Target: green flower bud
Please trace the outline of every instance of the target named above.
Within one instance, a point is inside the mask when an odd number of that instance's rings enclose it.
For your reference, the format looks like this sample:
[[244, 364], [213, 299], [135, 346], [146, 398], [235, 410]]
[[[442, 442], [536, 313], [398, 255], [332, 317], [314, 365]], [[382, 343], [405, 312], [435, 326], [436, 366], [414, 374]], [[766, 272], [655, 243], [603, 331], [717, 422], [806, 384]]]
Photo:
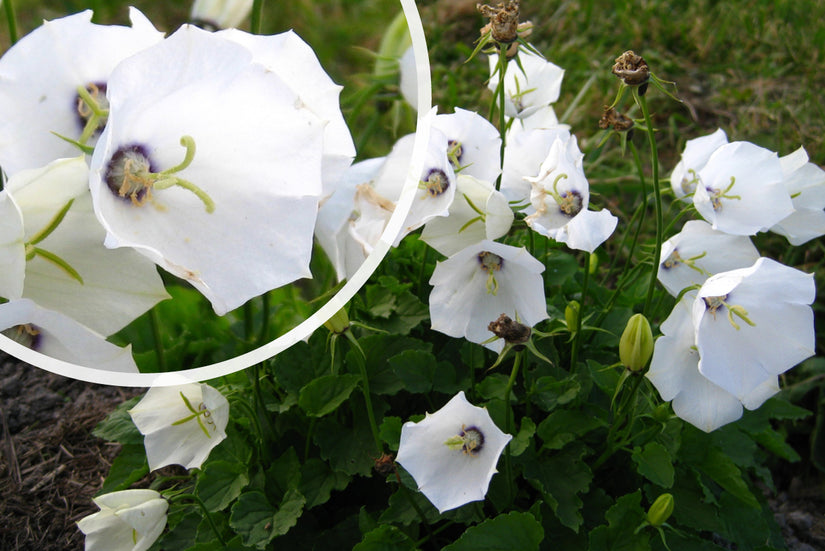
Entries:
[[646, 365], [652, 354], [654, 346], [652, 332], [648, 320], [641, 314], [635, 314], [629, 320], [620, 340], [619, 349], [619, 354], [622, 364], [632, 371], [636, 372], [642, 370]]
[[599, 258], [596, 252], [589, 254], [589, 259], [587, 268], [590, 274], [590, 275], [594, 275], [598, 269], [599, 263]]
[[647, 519], [650, 525], [658, 527], [667, 521], [672, 514], [674, 509], [674, 499], [672, 495], [668, 493], [666, 493], [659, 496], [650, 507], [647, 514]]
[[350, 327], [350, 322], [345, 308], [342, 308], [337, 312], [328, 320], [323, 324], [330, 332], [338, 334], [344, 333]]
[[569, 303], [565, 309], [565, 319], [568, 329], [572, 332], [576, 330], [580, 313], [580, 304], [574, 300]]

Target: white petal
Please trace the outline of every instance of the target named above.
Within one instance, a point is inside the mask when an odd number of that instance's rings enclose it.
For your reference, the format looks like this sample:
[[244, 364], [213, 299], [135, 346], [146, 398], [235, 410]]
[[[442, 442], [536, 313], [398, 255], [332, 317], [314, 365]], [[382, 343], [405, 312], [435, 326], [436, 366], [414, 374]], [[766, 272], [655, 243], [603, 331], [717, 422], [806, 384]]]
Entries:
[[24, 231], [22, 214], [12, 197], [6, 189], [0, 192], [0, 267], [0, 296], [9, 299], [21, 298], [23, 292], [26, 262], [25, 255], [25, 248]]
[[[528, 117], [550, 104], [555, 102], [559, 97], [564, 70], [543, 58], [528, 51], [522, 49], [518, 51], [519, 60], [510, 60], [504, 77], [505, 97], [505, 112], [508, 117]], [[489, 55], [489, 60], [491, 75], [488, 86], [491, 91], [495, 91], [499, 81], [499, 73], [493, 74], [498, 63], [498, 55]]]
[[606, 209], [595, 211], [585, 209], [571, 219], [569, 223], [557, 230], [553, 237], [558, 241], [567, 244], [570, 248], [587, 251], [591, 253], [610, 237], [617, 226], [618, 218], [613, 215]]
[[711, 134], [687, 141], [681, 159], [674, 169], [671, 178], [671, 186], [676, 196], [682, 198], [694, 192], [696, 188], [695, 178], [713, 153], [720, 147], [728, 142], [725, 132], [721, 128]]
[[550, 150], [557, 138], [565, 142], [570, 139], [570, 131], [565, 127], [558, 127], [550, 129], [535, 129], [508, 135], [502, 177], [501, 190], [509, 200], [518, 203], [529, 202], [532, 186], [526, 178], [534, 178], [539, 176], [542, 164], [548, 156]]
[[494, 182], [498, 177], [501, 171], [499, 158], [501, 141], [498, 130], [488, 121], [476, 113], [459, 108], [455, 108], [454, 114], [437, 115], [433, 120], [432, 127], [442, 132], [449, 142], [456, 142], [461, 144], [462, 153], [458, 160], [461, 168], [460, 174], [472, 176], [485, 181]]

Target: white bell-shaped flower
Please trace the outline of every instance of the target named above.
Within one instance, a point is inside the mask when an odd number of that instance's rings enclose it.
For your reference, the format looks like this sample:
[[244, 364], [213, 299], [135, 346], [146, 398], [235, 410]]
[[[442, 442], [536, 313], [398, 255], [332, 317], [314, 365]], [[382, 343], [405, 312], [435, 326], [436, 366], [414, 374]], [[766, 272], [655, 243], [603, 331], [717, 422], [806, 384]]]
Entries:
[[419, 423], [408, 422], [403, 425], [396, 461], [404, 467], [416, 481], [419, 489], [441, 513], [461, 506], [467, 503], [484, 499], [499, 458], [512, 436], [503, 432], [495, 425], [486, 409], [469, 404], [462, 390], [436, 413], [429, 414]]
[[447, 156], [453, 168], [457, 174], [469, 175], [479, 179], [494, 182], [498, 177], [501, 171], [500, 162], [500, 152], [501, 140], [498, 130], [487, 120], [476, 113], [455, 107], [455, 113], [438, 115], [434, 117], [432, 127], [442, 132], [447, 137]]
[[[550, 129], [534, 129], [513, 133], [508, 133], [500, 190], [507, 197], [509, 201], [517, 205], [529, 204], [532, 186], [526, 178], [533, 178], [539, 175], [542, 165], [547, 158], [557, 138], [567, 143], [571, 135], [567, 126], [558, 126]], [[524, 211], [531, 215], [535, 210], [530, 204]]]
[[104, 494], [92, 499], [101, 510], [78, 521], [78, 527], [85, 535], [85, 551], [145, 551], [157, 540], [166, 526], [168, 503], [157, 491], [146, 489], [131, 489]]
[[589, 210], [589, 185], [584, 174], [582, 163], [583, 155], [578, 147], [575, 135], [566, 140], [557, 137], [540, 168], [538, 177], [524, 178], [532, 184], [530, 199], [535, 212], [524, 220], [534, 231], [568, 245], [572, 248], [592, 252], [611, 235], [619, 220], [606, 209], [597, 212]]
[[462, 173], [457, 176], [457, 193], [450, 207], [448, 216], [434, 218], [425, 225], [421, 235], [421, 239], [442, 254], [448, 256], [483, 240], [494, 240], [507, 234], [514, 220], [514, 215], [505, 196], [496, 190], [493, 184]]
[[92, 156], [90, 184], [96, 214], [107, 231], [106, 246], [133, 248], [176, 276], [188, 281], [209, 299], [220, 316], [267, 291], [311, 275], [309, 268], [317, 209], [322, 190], [322, 166], [325, 124], [273, 70], [257, 62], [250, 50], [222, 36], [185, 25], [171, 37], [121, 63], [109, 78], [108, 96], [111, 109], [109, 120]]
[[713, 153], [720, 147], [729, 142], [725, 133], [721, 128], [709, 135], [687, 141], [679, 162], [674, 169], [670, 177], [671, 186], [677, 198], [682, 198], [691, 195], [695, 192], [699, 178], [699, 172], [705, 165]]
[[692, 220], [685, 223], [680, 233], [670, 238], [662, 245], [661, 256], [662, 260], [656, 276], [669, 293], [675, 297], [684, 289], [691, 286], [700, 286], [713, 274], [751, 266], [759, 257], [759, 253], [748, 237], [733, 235], [713, 230], [709, 224], [700, 220]]
[[776, 153], [747, 142], [733, 142], [721, 146], [711, 155], [706, 164], [698, 173], [699, 180], [692, 199], [699, 214], [712, 225], [713, 229], [737, 235], [753, 235], [762, 230], [769, 228], [793, 212], [792, 201], [782, 182], [782, 168]]
[[801, 147], [794, 152], [780, 158], [783, 176], [783, 183], [792, 200], [795, 211], [772, 227], [771, 231], [785, 236], [792, 245], [800, 245], [825, 234], [825, 171], [809, 161], [807, 152]]
[[[563, 69], [540, 56], [524, 49], [520, 49], [516, 58], [509, 60], [504, 78], [505, 104], [505, 114], [509, 117], [526, 118], [558, 100], [564, 73]], [[495, 93], [500, 77], [496, 70], [498, 63], [498, 55], [493, 54], [489, 56], [491, 77], [487, 87]]]
[[700, 357], [699, 370], [707, 379], [743, 401], [759, 387], [815, 353], [815, 341], [813, 315], [810, 305], [815, 297], [815, 286], [812, 274], [807, 274], [767, 258], [760, 258], [751, 267], [724, 272], [710, 277], [700, 289], [692, 307], [692, 318], [696, 336], [695, 343]]
[[131, 354], [131, 344], [121, 348], [105, 340], [102, 336], [62, 313], [42, 308], [32, 301], [24, 298], [9, 301], [0, 305], [0, 330], [6, 336], [46, 356], [83, 366], [102, 370], [127, 373], [139, 373]]
[[84, 101], [81, 94], [87, 94], [104, 109], [109, 74], [120, 61], [162, 40], [163, 36], [139, 10], [130, 7], [131, 27], [93, 24], [90, 10], [44, 23], [9, 49], [0, 60], [0, 164], [6, 174], [11, 175], [22, 169], [41, 167], [57, 159], [77, 155], [77, 148], [54, 134], [79, 141], [88, 125], [84, 142], [92, 146], [105, 123], [105, 117], [92, 120], [94, 114], [89, 104]]
[[140, 432], [145, 435], [144, 444], [150, 471], [167, 465], [178, 464], [190, 469], [200, 467], [214, 447], [227, 437], [225, 431], [229, 416], [229, 403], [219, 391], [208, 385], [195, 383], [178, 386], [156, 386], [149, 389], [146, 394], [129, 412], [134, 423]]
[[663, 336], [656, 340], [650, 367], [646, 375], [665, 401], [671, 401], [674, 412], [677, 416], [707, 433], [742, 417], [743, 407], [752, 410], [758, 408], [766, 400], [779, 391], [778, 380], [776, 376], [766, 380], [740, 399], [708, 380], [699, 370], [699, 353], [695, 345], [695, 334], [691, 314], [691, 306], [695, 298], [691, 295], [677, 303], [670, 315], [661, 325]]
[[4, 244], [0, 244], [0, 259], [5, 267], [0, 277], [0, 296], [7, 298], [30, 298], [42, 307], [61, 312], [102, 335], [108, 336], [118, 331], [162, 300], [169, 298], [154, 263], [131, 249], [112, 250], [104, 247], [105, 230], [100, 225], [93, 211], [88, 186], [88, 168], [83, 157], [57, 160], [42, 168], [19, 171], [10, 178], [0, 196], [0, 210], [4, 213], [2, 225], [17, 225], [15, 230], [3, 233]]
[[501, 339], [487, 342], [493, 336], [487, 326], [503, 313], [525, 325], [531, 326], [548, 317], [542, 276], [544, 265], [529, 254], [525, 248], [519, 248], [492, 241], [486, 240], [461, 250], [437, 265], [429, 282], [433, 287], [429, 300], [430, 317], [433, 329], [454, 337], [461, 337], [499, 352], [505, 344]]

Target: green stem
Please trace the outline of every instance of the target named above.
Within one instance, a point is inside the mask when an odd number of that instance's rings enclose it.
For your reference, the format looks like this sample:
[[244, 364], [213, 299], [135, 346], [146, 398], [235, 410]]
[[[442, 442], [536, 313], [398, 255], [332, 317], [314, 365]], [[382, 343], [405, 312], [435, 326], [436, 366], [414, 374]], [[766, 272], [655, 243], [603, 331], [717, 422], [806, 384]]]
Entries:
[[18, 34], [14, 4], [14, 0], [6, 0], [2, 2], [6, 16], [9, 32], [10, 45], [14, 45], [18, 40]]
[[384, 452], [382, 442], [380, 438], [372, 404], [368, 376], [366, 368], [365, 359], [362, 354], [360, 346], [350, 330], [344, 333], [356, 349], [356, 353], [353, 355], [360, 371], [362, 382], [361, 386], [365, 401], [368, 418], [378, 453], [380, 457]]
[[254, 0], [251, 14], [250, 29], [251, 34], [261, 34], [262, 27], [263, 11], [263, 0]]
[[159, 315], [156, 308], [152, 308], [149, 312], [149, 321], [155, 349], [155, 354], [159, 372], [166, 372], [168, 371], [166, 363], [165, 354], [161, 336]]
[[190, 500], [199, 506], [204, 516], [207, 520], [212, 530], [220, 543], [222, 547], [226, 548], [227, 546], [226, 542], [222, 536], [210, 513], [201, 499], [194, 494], [179, 494], [167, 498], [169, 502], [178, 501], [184, 499], [188, 499]]
[[590, 270], [590, 253], [586, 252], [584, 256], [584, 270], [579, 313], [577, 317], [576, 330], [572, 346], [570, 367], [571, 371], [576, 368], [582, 339], [581, 334], [582, 324], [582, 320], [584, 316], [585, 306], [588, 291]]
[[243, 408], [250, 417], [250, 421], [253, 425], [256, 433], [260, 442], [263, 443], [263, 433], [256, 413], [250, 404], [243, 398], [234, 403]]
[[497, 178], [496, 183], [496, 191], [500, 190], [503, 172], [506, 141], [505, 99], [505, 88], [504, 81], [508, 62], [506, 54], [509, 45], [499, 43], [498, 48], [499, 52], [498, 61], [499, 81], [497, 89], [498, 93], [499, 123], [499, 129], [501, 141], [500, 150], [500, 166], [502, 171]]
[[649, 141], [652, 159], [653, 179], [653, 184], [655, 203], [656, 237], [656, 245], [654, 253], [654, 259], [647, 292], [644, 304], [643, 314], [649, 318], [649, 310], [657, 279], [657, 273], [661, 258], [661, 248], [663, 240], [663, 222], [662, 203], [659, 180], [659, 168], [657, 147], [652, 122], [647, 104], [646, 97], [638, 94], [638, 89], [634, 87], [633, 92], [634, 98], [640, 107], [643, 113]]
[[262, 304], [262, 324], [257, 342], [258, 347], [262, 345], [267, 341], [270, 325], [270, 297], [268, 291], [261, 296]]
[[[511, 393], [519, 371], [521, 359], [523, 352], [519, 351], [515, 355], [513, 366], [504, 395], [505, 409], [505, 433], [509, 434], [513, 434], [512, 426], [510, 401]], [[511, 463], [511, 453], [509, 444], [505, 449], [505, 468], [508, 485], [508, 495], [510, 500], [514, 499], [514, 484]]]

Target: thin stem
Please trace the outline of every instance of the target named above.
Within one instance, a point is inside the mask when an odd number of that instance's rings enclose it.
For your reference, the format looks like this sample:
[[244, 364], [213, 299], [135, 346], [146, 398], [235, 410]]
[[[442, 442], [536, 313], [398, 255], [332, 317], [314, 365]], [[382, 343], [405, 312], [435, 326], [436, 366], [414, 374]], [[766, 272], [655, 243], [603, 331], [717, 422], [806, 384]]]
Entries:
[[643, 310], [644, 315], [648, 317], [653, 294], [657, 279], [657, 273], [661, 258], [661, 248], [663, 240], [663, 222], [662, 203], [659, 180], [659, 168], [657, 147], [650, 115], [645, 96], [639, 95], [638, 90], [634, 87], [633, 92], [634, 98], [641, 108], [644, 118], [652, 157], [653, 181], [656, 228], [656, 245], [654, 253], [654, 260]]
[[18, 40], [18, 34], [15, 10], [13, 0], [6, 0], [2, 2], [8, 25], [10, 45], [14, 45]]
[[250, 29], [251, 34], [261, 34], [262, 27], [263, 11], [263, 0], [254, 0], [251, 14]]
[[167, 372], [167, 366], [160, 328], [160, 322], [157, 310], [156, 308], [152, 308], [149, 312], [149, 321], [155, 349], [155, 354], [159, 372]]
[[573, 341], [570, 366], [571, 371], [576, 368], [582, 339], [581, 335], [582, 323], [582, 319], [584, 315], [586, 299], [588, 291], [590, 270], [590, 253], [586, 252], [584, 256], [584, 270], [579, 313], [577, 317], [576, 328], [576, 333]]
[[261, 346], [266, 342], [268, 336], [270, 325], [270, 297], [268, 291], [261, 296], [262, 304], [262, 324], [256, 345]]
[[199, 506], [204, 516], [207, 520], [212, 530], [220, 543], [222, 547], [226, 548], [226, 542], [222, 536], [210, 513], [201, 499], [194, 494], [180, 494], [167, 498], [169, 502], [179, 501], [186, 498]]
[[[505, 433], [509, 434], [513, 433], [511, 425], [512, 424], [511, 415], [510, 396], [518, 374], [523, 352], [519, 351], [515, 355], [513, 366], [504, 395], [505, 409]], [[510, 445], [505, 447], [505, 468], [508, 485], [508, 495], [512, 501], [514, 498], [514, 483], [512, 473]]]
[[508, 62], [506, 54], [509, 45], [498, 43], [499, 52], [498, 61], [499, 81], [497, 89], [498, 93], [499, 125], [499, 129], [501, 141], [500, 148], [500, 166], [502, 171], [498, 176], [496, 182], [496, 191], [500, 190], [503, 172], [506, 141], [505, 99], [505, 88], [504, 81]]
[[254, 409], [249, 404], [245, 399], [242, 398], [235, 402], [238, 406], [242, 407], [250, 417], [250, 421], [253, 425], [256, 433], [261, 443], [263, 442], [263, 433], [256, 413]]
[[360, 346], [350, 330], [344, 333], [356, 349], [357, 353], [353, 354], [356, 359], [362, 380], [361, 386], [365, 401], [368, 418], [378, 452], [379, 456], [384, 454], [383, 445], [379, 435], [379, 431], [377, 425], [372, 404], [368, 376], [366, 368], [365, 359], [362, 354]]

